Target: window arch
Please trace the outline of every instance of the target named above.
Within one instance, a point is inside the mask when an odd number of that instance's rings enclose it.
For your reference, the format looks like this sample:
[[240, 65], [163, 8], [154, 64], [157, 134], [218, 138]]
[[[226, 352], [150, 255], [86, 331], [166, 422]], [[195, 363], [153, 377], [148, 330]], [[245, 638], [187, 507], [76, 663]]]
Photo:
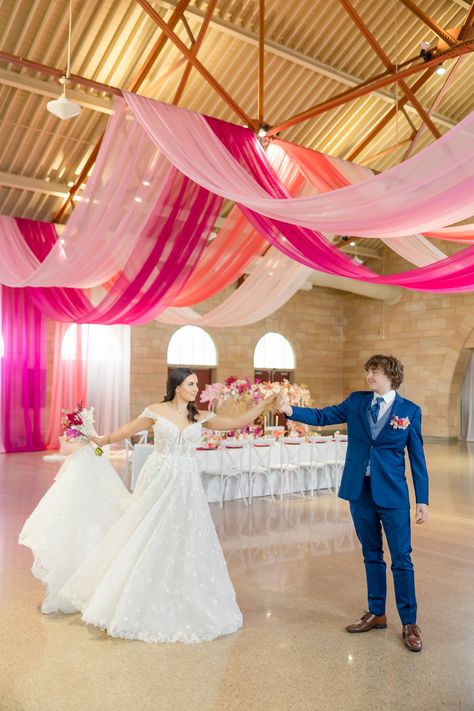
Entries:
[[213, 340], [205, 330], [196, 326], [184, 326], [176, 331], [171, 338], [169, 344], [167, 354], [167, 361], [169, 365], [174, 365], [217, 366], [217, 351]]
[[269, 370], [279, 369], [292, 370], [295, 368], [295, 357], [293, 349], [289, 341], [281, 334], [274, 332], [269, 332], [262, 337], [258, 342], [255, 348], [254, 355], [254, 368]]
[[[87, 325], [80, 325], [73, 323], [67, 330], [63, 337], [61, 348], [61, 358], [64, 360], [74, 360], [79, 359], [99, 362], [104, 361], [115, 362], [121, 359], [120, 347], [114, 335], [113, 330], [109, 326], [97, 324]], [[77, 351], [79, 347], [82, 349], [80, 355]]]

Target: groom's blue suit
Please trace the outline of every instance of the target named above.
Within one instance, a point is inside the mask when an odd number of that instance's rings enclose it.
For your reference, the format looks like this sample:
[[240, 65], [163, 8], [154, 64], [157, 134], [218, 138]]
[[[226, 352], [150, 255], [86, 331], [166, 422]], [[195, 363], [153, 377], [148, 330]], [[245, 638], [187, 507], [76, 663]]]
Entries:
[[[371, 420], [370, 409], [374, 396], [372, 392], [353, 392], [340, 404], [319, 409], [294, 407], [290, 419], [314, 426], [348, 423], [348, 446], [339, 494], [341, 498], [349, 500], [355, 528], [362, 545], [367, 578], [369, 609], [372, 614], [379, 616], [385, 614], [386, 580], [383, 556], [381, 523], [384, 528], [391, 554], [397, 607], [403, 624], [416, 624], [416, 604], [413, 568], [411, 560], [409, 497], [405, 473], [405, 447], [408, 451], [417, 503], [428, 503], [428, 478], [421, 432], [421, 410], [416, 404], [403, 398], [397, 393], [391, 406], [377, 424]], [[394, 428], [393, 417], [409, 420], [406, 428]]]

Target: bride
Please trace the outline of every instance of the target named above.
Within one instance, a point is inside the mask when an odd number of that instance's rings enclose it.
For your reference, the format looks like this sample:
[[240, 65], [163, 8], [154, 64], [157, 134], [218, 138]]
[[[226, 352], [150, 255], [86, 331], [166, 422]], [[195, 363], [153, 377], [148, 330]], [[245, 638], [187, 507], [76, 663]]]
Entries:
[[155, 446], [140, 473], [134, 493], [130, 495], [107, 460], [95, 456], [93, 448], [87, 443], [66, 460], [55, 481], [26, 522], [20, 534], [20, 543], [31, 548], [34, 555], [33, 573], [47, 585], [47, 596], [42, 606], [42, 612], [80, 612], [84, 622], [98, 626], [112, 636], [154, 642], [201, 642], [234, 632], [242, 626], [242, 617], [210, 513], [194, 454], [201, 437], [202, 425], [215, 430], [237, 429], [252, 423], [274, 400], [274, 394], [237, 417], [222, 417], [198, 410], [194, 402], [198, 392], [198, 378], [191, 369], [177, 367], [169, 375], [164, 402], [150, 405], [135, 420], [106, 436], [91, 438], [97, 445], [104, 445], [128, 438], [140, 430], [153, 427]]

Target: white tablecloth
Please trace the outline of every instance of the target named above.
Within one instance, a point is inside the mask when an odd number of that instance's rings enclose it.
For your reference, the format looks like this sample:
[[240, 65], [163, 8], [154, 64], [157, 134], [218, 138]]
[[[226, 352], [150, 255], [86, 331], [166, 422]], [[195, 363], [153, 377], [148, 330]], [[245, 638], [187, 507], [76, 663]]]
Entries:
[[[221, 453], [219, 449], [213, 450], [196, 450], [196, 457], [209, 503], [220, 501], [220, 477], [209, 474], [209, 472], [220, 472]], [[140, 471], [148, 457], [154, 449], [152, 444], [138, 444], [134, 446], [132, 480], [130, 487], [134, 488]], [[311, 473], [308, 467], [300, 467], [299, 476], [303, 490], [327, 488], [326, 478], [315, 472]], [[334, 460], [336, 456], [336, 444], [333, 440], [315, 444], [318, 460], [329, 461]], [[226, 483], [224, 500], [241, 498], [240, 488], [235, 478], [231, 478]], [[265, 477], [257, 475], [253, 489], [253, 496], [270, 495]], [[309, 462], [311, 454], [311, 445], [304, 443], [300, 445], [289, 445], [296, 455], [296, 448], [300, 449], [299, 453], [301, 462]], [[271, 447], [270, 460], [273, 465], [280, 465], [282, 458], [282, 445], [278, 443]], [[270, 476], [270, 484], [273, 494], [280, 494], [281, 478], [279, 472], [273, 471]], [[243, 466], [244, 472], [249, 469], [249, 457], [252, 451], [250, 447], [245, 447], [243, 454]], [[340, 460], [344, 460], [347, 447], [347, 440], [338, 443], [338, 455]], [[248, 478], [245, 474], [240, 478], [244, 496], [248, 496]], [[294, 478], [291, 483], [291, 492], [300, 490]], [[232, 465], [224, 459], [223, 466], [225, 471]], [[287, 486], [285, 493], [289, 493]]]

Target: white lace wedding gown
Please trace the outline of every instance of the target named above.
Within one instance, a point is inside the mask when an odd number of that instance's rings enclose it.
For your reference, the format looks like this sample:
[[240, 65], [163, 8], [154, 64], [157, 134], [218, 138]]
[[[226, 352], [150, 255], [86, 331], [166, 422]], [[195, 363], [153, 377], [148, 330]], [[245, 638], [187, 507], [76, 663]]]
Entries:
[[[194, 454], [195, 447], [200, 442], [202, 422], [193, 423], [180, 432], [174, 423], [147, 408], [141, 416], [154, 418], [155, 447], [141, 471], [134, 494], [130, 496], [127, 509], [83, 561], [59, 591], [62, 600], [66, 600], [73, 610], [81, 611], [83, 620], [106, 630], [111, 636], [155, 642], [201, 642], [234, 632], [242, 626], [242, 617], [210, 513]], [[42, 557], [47, 551], [23, 532], [28, 526], [28, 520], [19, 541], [31, 547], [35, 556], [34, 573], [46, 567]], [[71, 465], [78, 480], [84, 473], [75, 462]], [[67, 546], [61, 553], [57, 544], [54, 552], [61, 557], [68, 557]], [[47, 563], [54, 567], [56, 563], [49, 554]], [[41, 535], [40, 526], [36, 526], [36, 535]], [[34, 517], [44, 499], [29, 519]], [[90, 497], [96, 493], [89, 487]], [[55, 504], [60, 505], [59, 495]]]

